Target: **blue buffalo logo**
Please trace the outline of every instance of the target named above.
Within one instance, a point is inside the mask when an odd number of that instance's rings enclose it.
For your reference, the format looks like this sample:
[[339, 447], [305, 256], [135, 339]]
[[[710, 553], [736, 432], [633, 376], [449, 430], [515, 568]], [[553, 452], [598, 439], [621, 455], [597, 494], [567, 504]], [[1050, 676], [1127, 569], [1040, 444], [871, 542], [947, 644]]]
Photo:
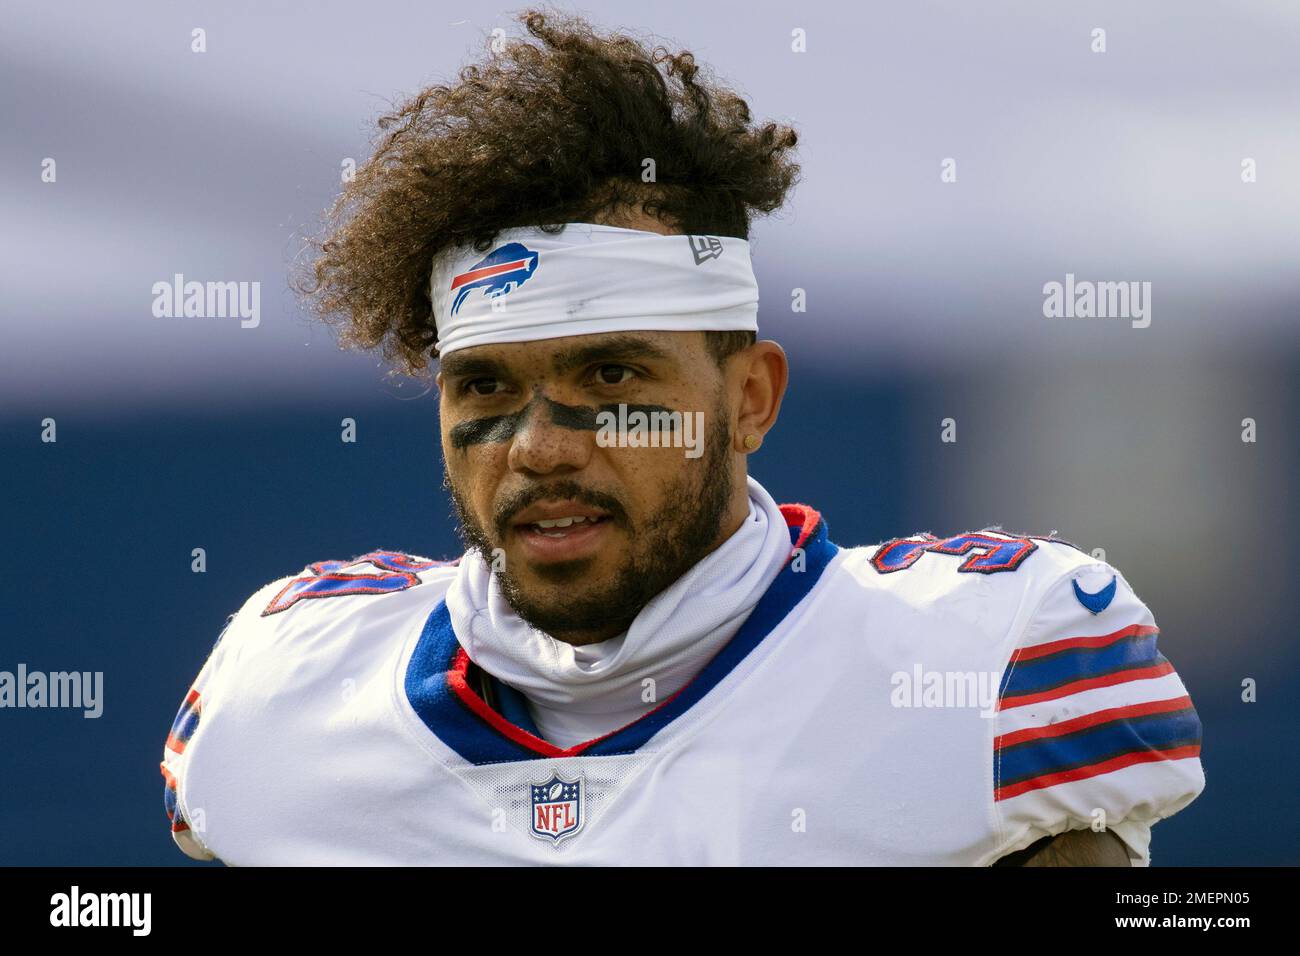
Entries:
[[535, 272], [540, 254], [517, 242], [511, 242], [497, 248], [467, 270], [453, 277], [450, 291], [455, 294], [450, 311], [452, 316], [456, 315], [460, 306], [472, 290], [482, 288], [485, 298], [493, 298], [506, 295], [527, 281]]
[[556, 843], [562, 839], [577, 832], [583, 826], [584, 810], [583, 781], [581, 775], [575, 780], [566, 780], [553, 773], [549, 780], [540, 783], [534, 782], [530, 785], [531, 799], [531, 816], [530, 833], [541, 839], [548, 839]]

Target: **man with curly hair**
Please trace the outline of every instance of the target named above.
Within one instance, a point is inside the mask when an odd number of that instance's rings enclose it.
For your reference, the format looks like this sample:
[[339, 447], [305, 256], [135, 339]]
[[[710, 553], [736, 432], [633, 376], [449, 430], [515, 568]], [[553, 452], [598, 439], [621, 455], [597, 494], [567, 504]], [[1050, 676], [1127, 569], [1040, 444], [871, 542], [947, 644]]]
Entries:
[[1150, 826], [1200, 793], [1199, 722], [1178, 676], [1156, 649], [1153, 618], [1116, 571], [1056, 539], [983, 531], [952, 536], [914, 535], [869, 548], [838, 548], [814, 507], [774, 502], [746, 465], [777, 419], [789, 372], [783, 349], [756, 336], [758, 296], [748, 241], [752, 217], [778, 209], [797, 178], [792, 128], [754, 123], [742, 98], [703, 75], [691, 55], [596, 31], [582, 19], [526, 11], [526, 33], [383, 119], [379, 147], [339, 197], [304, 293], [349, 344], [381, 352], [418, 375], [436, 358], [445, 478], [468, 549], [451, 563], [386, 550], [314, 565], [262, 588], [231, 620], [178, 713], [164, 751], [167, 809], [178, 844], [191, 856], [237, 864], [405, 863], [1119, 865], [1146, 861]]

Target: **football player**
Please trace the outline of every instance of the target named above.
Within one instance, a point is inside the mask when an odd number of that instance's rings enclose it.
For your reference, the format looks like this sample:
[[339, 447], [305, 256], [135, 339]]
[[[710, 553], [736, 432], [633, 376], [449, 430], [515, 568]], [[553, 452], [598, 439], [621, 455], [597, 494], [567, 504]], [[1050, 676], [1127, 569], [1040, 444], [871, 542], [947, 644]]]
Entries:
[[[230, 620], [184, 701], [164, 748], [165, 797], [175, 839], [188, 855], [235, 864], [718, 864], [1127, 865], [1149, 861], [1150, 825], [1186, 806], [1203, 789], [1199, 722], [1182, 681], [1159, 649], [1153, 617], [1117, 570], [1060, 540], [988, 530], [949, 535], [914, 534], [869, 547], [838, 547], [814, 505], [776, 503], [746, 466], [776, 422], [789, 372], [782, 348], [756, 338], [758, 294], [747, 243], [752, 216], [778, 208], [797, 175], [791, 128], [753, 124], [741, 98], [702, 77], [694, 61], [569, 19], [527, 12], [528, 39], [505, 44], [453, 85], [429, 88], [382, 122], [387, 136], [341, 197], [307, 292], [322, 315], [342, 321], [348, 342], [379, 348], [417, 373], [435, 358], [445, 475], [467, 550], [450, 563], [389, 550], [315, 563], [256, 592]], [[418, 468], [379, 477], [395, 493], [421, 493]]]

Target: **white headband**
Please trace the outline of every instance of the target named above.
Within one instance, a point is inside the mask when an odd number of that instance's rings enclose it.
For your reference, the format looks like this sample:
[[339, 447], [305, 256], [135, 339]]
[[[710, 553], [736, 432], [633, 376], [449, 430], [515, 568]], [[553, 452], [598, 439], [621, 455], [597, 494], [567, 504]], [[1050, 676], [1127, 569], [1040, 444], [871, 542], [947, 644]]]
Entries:
[[606, 225], [570, 223], [558, 234], [548, 234], [533, 226], [502, 230], [490, 251], [481, 253], [465, 247], [435, 257], [431, 282], [432, 313], [438, 326], [438, 355], [478, 345], [529, 341], [573, 335], [640, 330], [673, 331], [757, 331], [758, 290], [750, 259], [749, 243], [739, 238], [661, 234]]

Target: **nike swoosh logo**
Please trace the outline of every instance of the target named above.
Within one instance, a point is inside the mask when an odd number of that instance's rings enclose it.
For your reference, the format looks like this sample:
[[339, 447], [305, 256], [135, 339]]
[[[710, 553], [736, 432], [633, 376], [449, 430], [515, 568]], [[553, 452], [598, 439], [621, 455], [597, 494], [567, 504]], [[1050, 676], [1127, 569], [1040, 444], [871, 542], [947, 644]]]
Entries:
[[1110, 605], [1117, 591], [1117, 578], [1113, 575], [1111, 582], [1099, 591], [1095, 593], [1090, 593], [1081, 589], [1077, 581], [1072, 582], [1075, 594], [1080, 603], [1094, 615], [1101, 613]]

